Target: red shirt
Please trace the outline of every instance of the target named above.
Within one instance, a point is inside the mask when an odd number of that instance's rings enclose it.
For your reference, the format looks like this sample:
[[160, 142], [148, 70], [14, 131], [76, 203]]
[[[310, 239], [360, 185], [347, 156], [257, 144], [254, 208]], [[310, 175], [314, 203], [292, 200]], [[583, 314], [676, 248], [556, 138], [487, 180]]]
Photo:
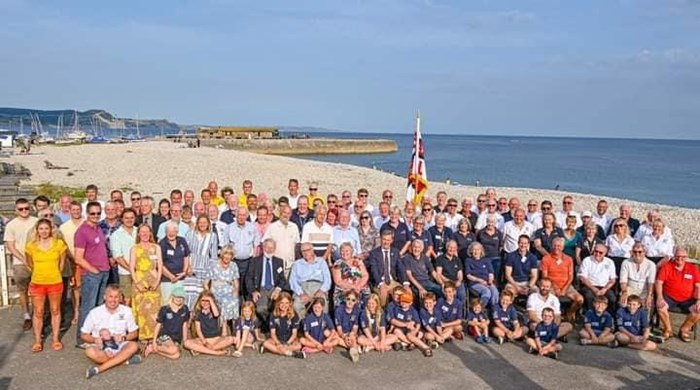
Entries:
[[657, 275], [657, 280], [663, 281], [663, 294], [678, 302], [682, 302], [690, 300], [694, 298], [694, 287], [696, 283], [700, 283], [700, 271], [696, 265], [688, 262], [685, 263], [683, 269], [678, 270], [674, 262], [670, 261], [661, 266]]

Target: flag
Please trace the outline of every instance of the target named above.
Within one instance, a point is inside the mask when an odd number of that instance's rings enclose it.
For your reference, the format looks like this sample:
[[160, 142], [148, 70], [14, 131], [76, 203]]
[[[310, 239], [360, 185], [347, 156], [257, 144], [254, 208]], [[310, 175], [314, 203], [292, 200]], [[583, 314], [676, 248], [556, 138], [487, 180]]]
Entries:
[[425, 160], [424, 145], [420, 130], [420, 115], [418, 114], [416, 118], [416, 129], [415, 129], [412, 155], [408, 173], [407, 192], [406, 197], [407, 201], [416, 205], [420, 204], [428, 188], [428, 184]]

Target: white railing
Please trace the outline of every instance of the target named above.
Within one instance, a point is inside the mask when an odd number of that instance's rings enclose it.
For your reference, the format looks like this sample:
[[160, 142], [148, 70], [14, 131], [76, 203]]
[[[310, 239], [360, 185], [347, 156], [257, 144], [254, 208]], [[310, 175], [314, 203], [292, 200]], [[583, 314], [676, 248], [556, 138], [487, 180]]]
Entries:
[[9, 306], [9, 301], [10, 279], [8, 271], [8, 265], [6, 253], [4, 245], [0, 245], [0, 277], [1, 299], [1, 306]]

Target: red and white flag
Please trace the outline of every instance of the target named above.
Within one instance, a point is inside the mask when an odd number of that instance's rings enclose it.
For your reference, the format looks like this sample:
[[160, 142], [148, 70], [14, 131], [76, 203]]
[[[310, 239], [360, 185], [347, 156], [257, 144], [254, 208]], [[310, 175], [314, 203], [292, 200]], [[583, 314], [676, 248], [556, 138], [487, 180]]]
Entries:
[[420, 130], [420, 115], [418, 114], [416, 118], [416, 127], [414, 135], [414, 139], [412, 155], [408, 175], [407, 190], [406, 197], [407, 201], [416, 205], [420, 204], [428, 188], [428, 184], [425, 160], [424, 145]]

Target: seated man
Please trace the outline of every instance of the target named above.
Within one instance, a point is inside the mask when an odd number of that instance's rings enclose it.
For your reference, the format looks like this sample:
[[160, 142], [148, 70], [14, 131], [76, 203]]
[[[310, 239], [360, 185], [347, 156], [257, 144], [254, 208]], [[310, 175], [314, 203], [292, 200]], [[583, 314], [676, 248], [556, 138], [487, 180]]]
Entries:
[[700, 321], [700, 272], [695, 264], [687, 262], [687, 252], [681, 248], [676, 248], [672, 260], [664, 264], [659, 268], [655, 287], [657, 299], [656, 303], [658, 314], [664, 329], [663, 338], [669, 338], [673, 332], [668, 309], [680, 308], [683, 313], [689, 313], [679, 330], [679, 338], [685, 342], [691, 342], [690, 329]]
[[438, 297], [442, 298], [443, 294], [441, 286], [434, 281], [437, 279], [436, 271], [427, 256], [423, 254], [424, 246], [424, 242], [420, 239], [416, 239], [411, 242], [410, 252], [403, 260], [406, 276], [406, 280], [405, 285], [411, 285], [412, 289], [418, 292], [421, 299], [428, 291], [432, 292]]
[[392, 246], [394, 235], [392, 230], [385, 230], [381, 235], [381, 245], [371, 250], [367, 262], [368, 268], [370, 271], [370, 285], [379, 295], [381, 304], [385, 307], [394, 288], [401, 285], [400, 282], [399, 263], [401, 260], [399, 254], [399, 250]]
[[280, 292], [289, 290], [289, 285], [284, 270], [284, 262], [281, 258], [274, 256], [276, 249], [276, 243], [273, 238], [268, 238], [263, 241], [263, 254], [253, 258], [250, 264], [250, 268], [245, 281], [250, 300], [255, 303], [257, 316], [265, 323], [267, 321], [272, 302], [276, 300]]
[[[138, 348], [136, 341], [138, 328], [130, 308], [120, 304], [121, 294], [119, 286], [113, 284], [106, 287], [104, 298], [105, 303], [92, 309], [87, 316], [81, 328], [81, 338], [83, 342], [90, 344], [85, 350], [86, 357], [98, 365], [89, 367], [86, 372], [86, 378], [90, 378], [109, 369], [122, 364], [137, 364], [141, 362], [141, 356], [137, 354]], [[104, 348], [103, 339], [99, 332], [108, 330], [110, 334], [109, 340], [113, 339], [116, 348]]]
[[554, 295], [560, 298], [565, 296], [571, 300], [571, 304], [569, 309], [564, 318], [569, 322], [573, 322], [578, 311], [584, 301], [583, 296], [577, 292], [572, 285], [574, 278], [574, 266], [572, 258], [563, 253], [564, 245], [564, 239], [560, 237], [552, 239], [552, 247], [549, 255], [544, 256], [540, 265], [540, 269], [543, 278], [551, 279]]
[[548, 277], [543, 277], [539, 283], [539, 291], [530, 294], [527, 301], [528, 325], [530, 331], [534, 331], [538, 323], [542, 321], [541, 315], [543, 308], [551, 308], [554, 312], [555, 318], [554, 322], [559, 326], [558, 338], [564, 337], [574, 329], [570, 323], [561, 321], [561, 313], [559, 300], [555, 295], [551, 294], [552, 288], [552, 282]]
[[294, 309], [300, 318], [304, 318], [306, 313], [306, 305], [314, 298], [324, 298], [326, 303], [324, 311], [328, 312], [328, 291], [330, 290], [332, 281], [330, 271], [326, 262], [323, 258], [316, 256], [313, 245], [309, 242], [305, 242], [301, 244], [302, 259], [296, 260], [292, 266], [289, 279], [289, 283], [294, 295]]
[[530, 238], [526, 235], [521, 235], [518, 240], [518, 249], [506, 255], [505, 262], [505, 267], [506, 289], [510, 290], [516, 296], [528, 295], [537, 289], [536, 285], [538, 277], [537, 257], [529, 251], [530, 245]]
[[585, 300], [587, 310], [594, 310], [594, 299], [598, 296], [604, 296], [608, 298], [608, 310], [611, 314], [615, 314], [616, 295], [613, 289], [617, 279], [615, 271], [615, 263], [610, 259], [604, 256], [607, 252], [607, 247], [603, 244], [597, 244], [594, 249], [593, 254], [583, 260], [578, 275], [582, 285], [582, 290]]

